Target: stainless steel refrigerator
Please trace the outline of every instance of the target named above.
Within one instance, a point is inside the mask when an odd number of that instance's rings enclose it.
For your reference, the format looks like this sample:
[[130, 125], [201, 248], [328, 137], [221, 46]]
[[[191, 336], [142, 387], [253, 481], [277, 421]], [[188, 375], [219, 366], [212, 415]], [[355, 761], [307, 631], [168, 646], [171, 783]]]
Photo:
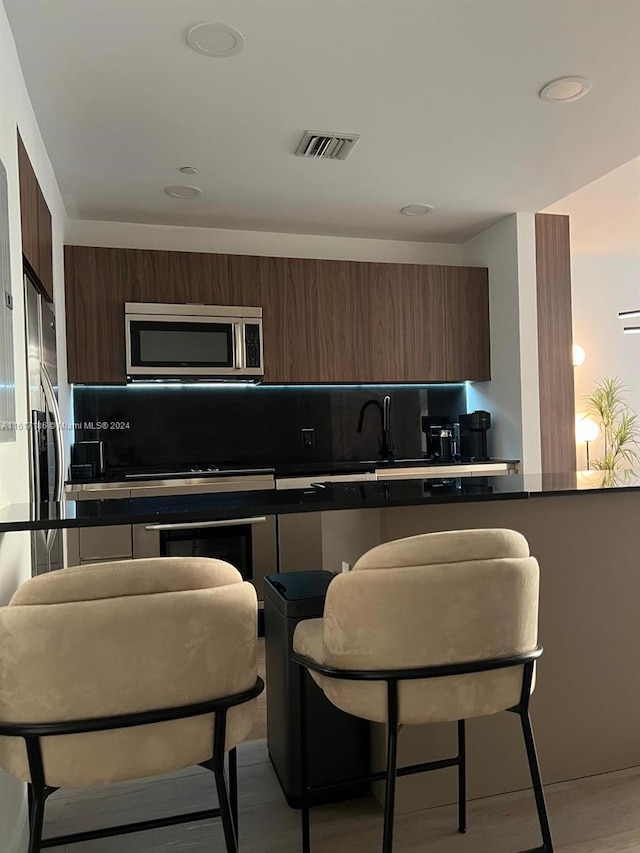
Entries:
[[[61, 502], [64, 496], [64, 477], [65, 473], [63, 435], [57, 396], [57, 379], [55, 306], [44, 299], [26, 274], [24, 278], [26, 318], [27, 365], [29, 384], [31, 501], [38, 506], [36, 512], [47, 518], [49, 511], [48, 503], [52, 501]], [[32, 574], [40, 574], [63, 567], [62, 531], [53, 529], [44, 531], [35, 531], [32, 535]]]

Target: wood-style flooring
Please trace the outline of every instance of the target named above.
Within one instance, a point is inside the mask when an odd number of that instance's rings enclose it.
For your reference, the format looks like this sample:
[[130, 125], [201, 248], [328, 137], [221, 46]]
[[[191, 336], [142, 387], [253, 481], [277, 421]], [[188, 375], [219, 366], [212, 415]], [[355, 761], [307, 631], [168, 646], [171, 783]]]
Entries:
[[[619, 772], [548, 786], [546, 792], [557, 853], [640, 853], [640, 767]], [[94, 788], [57, 791], [47, 802], [45, 838], [109, 825], [130, 823], [217, 805], [213, 775], [200, 768], [192, 768], [170, 776]], [[397, 816], [395, 853], [516, 853], [539, 845], [539, 834], [532, 791], [526, 791], [469, 802], [468, 831], [463, 837], [456, 832], [456, 806], [447, 806]], [[241, 853], [300, 853], [299, 813], [287, 806], [268, 758], [266, 742], [266, 703], [263, 695], [250, 739], [238, 748]], [[381, 845], [382, 813], [372, 797], [312, 809], [312, 853], [378, 853]], [[224, 841], [219, 821], [207, 821], [50, 849], [56, 853], [225, 853]], [[259, 669], [264, 678], [264, 652], [259, 648]]]
[[[547, 797], [557, 853], [638, 853], [640, 849], [640, 767], [547, 787]], [[45, 837], [211, 807], [216, 800], [212, 774], [197, 767], [165, 778], [56, 793], [47, 802]], [[395, 853], [515, 853], [540, 843], [532, 794], [526, 791], [474, 801], [469, 804], [469, 830], [463, 837], [456, 832], [456, 806], [448, 806], [397, 816]], [[299, 853], [299, 814], [286, 805], [270, 764], [265, 740], [254, 740], [239, 747], [240, 827], [241, 853]], [[380, 808], [372, 797], [312, 809], [312, 853], [377, 853], [380, 848], [382, 822]], [[208, 821], [50, 849], [54, 853], [214, 853], [225, 850], [219, 821]]]

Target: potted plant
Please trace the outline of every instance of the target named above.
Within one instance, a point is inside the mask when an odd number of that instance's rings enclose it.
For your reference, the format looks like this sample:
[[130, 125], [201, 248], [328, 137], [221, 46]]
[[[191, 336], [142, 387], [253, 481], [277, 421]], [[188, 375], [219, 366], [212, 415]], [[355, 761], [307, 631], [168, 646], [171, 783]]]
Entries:
[[615, 484], [621, 472], [630, 470], [640, 462], [640, 427], [637, 414], [630, 409], [625, 400], [625, 387], [619, 378], [604, 377], [591, 393], [585, 397], [587, 413], [599, 426], [602, 439], [602, 454], [591, 461], [591, 468], [603, 471], [609, 484]]

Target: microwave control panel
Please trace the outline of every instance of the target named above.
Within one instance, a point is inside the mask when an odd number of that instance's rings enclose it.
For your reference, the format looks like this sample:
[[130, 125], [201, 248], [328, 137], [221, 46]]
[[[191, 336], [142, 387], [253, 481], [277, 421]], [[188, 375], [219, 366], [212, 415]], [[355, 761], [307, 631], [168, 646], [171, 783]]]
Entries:
[[261, 368], [260, 324], [255, 324], [245, 323], [244, 329], [245, 339], [245, 366], [248, 368]]

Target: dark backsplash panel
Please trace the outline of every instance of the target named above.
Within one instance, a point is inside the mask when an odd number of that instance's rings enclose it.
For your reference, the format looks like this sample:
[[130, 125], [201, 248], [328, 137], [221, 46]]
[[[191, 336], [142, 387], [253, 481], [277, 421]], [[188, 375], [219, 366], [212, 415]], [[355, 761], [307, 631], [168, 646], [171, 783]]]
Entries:
[[[195, 465], [236, 464], [247, 466], [265, 466], [284, 463], [365, 460], [377, 458], [380, 429], [380, 413], [372, 406], [366, 412], [362, 434], [356, 432], [361, 405], [371, 398], [381, 401], [387, 393], [392, 398], [392, 433], [398, 457], [412, 458], [422, 456], [421, 414], [433, 414], [457, 420], [458, 414], [466, 412], [466, 390], [464, 385], [408, 386], [341, 386], [277, 387], [259, 386], [233, 387], [203, 385], [74, 387], [76, 440], [104, 440], [108, 473], [157, 467], [183, 470]], [[314, 447], [303, 449], [301, 429], [314, 429]]]

